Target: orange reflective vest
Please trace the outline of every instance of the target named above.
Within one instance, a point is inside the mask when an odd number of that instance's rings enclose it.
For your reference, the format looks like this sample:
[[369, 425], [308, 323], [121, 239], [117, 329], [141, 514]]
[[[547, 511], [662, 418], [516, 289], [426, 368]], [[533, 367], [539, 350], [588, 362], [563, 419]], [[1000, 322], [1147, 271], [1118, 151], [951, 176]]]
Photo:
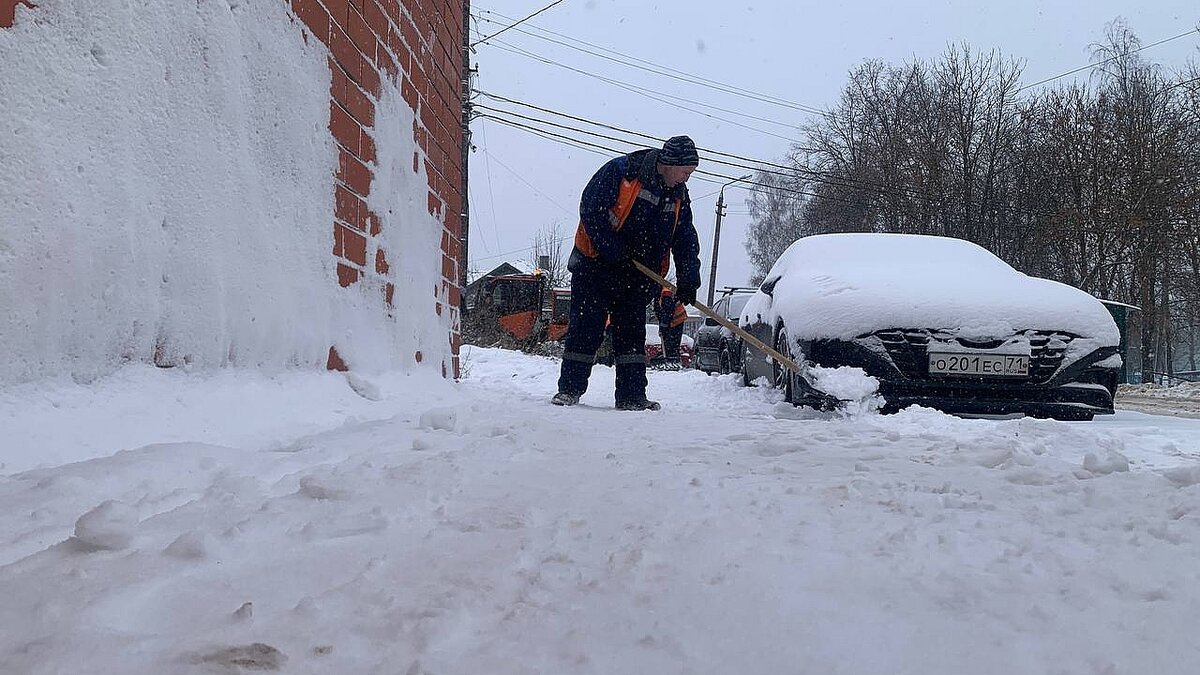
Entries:
[[[609, 220], [614, 232], [619, 232], [636, 202], [643, 192], [642, 184], [638, 178], [631, 179], [625, 178], [621, 183], [616, 202], [610, 209]], [[581, 220], [575, 236], [574, 244], [584, 255], [590, 258], [595, 258], [599, 255]], [[672, 241], [679, 221], [682, 204], [681, 200], [676, 202], [675, 207], [674, 221], [672, 229]], [[660, 273], [666, 276], [670, 267], [670, 248], [660, 263]]]

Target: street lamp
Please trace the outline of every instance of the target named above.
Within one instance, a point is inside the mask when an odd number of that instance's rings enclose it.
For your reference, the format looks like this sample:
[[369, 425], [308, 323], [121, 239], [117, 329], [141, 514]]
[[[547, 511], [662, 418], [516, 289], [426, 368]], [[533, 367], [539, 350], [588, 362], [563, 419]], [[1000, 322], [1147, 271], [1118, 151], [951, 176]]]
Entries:
[[721, 220], [724, 214], [724, 188], [732, 184], [751, 178], [754, 174], [748, 174], [731, 180], [721, 186], [716, 207], [716, 220], [714, 232], [712, 252], [712, 258], [710, 270], [710, 280], [708, 292], [708, 304], [711, 308], [714, 300]]

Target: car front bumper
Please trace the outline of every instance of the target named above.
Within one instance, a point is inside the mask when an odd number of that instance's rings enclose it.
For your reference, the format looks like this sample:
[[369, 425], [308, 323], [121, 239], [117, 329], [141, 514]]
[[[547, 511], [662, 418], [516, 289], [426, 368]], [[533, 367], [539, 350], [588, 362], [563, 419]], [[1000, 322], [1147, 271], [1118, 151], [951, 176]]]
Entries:
[[968, 382], [958, 383], [941, 383], [881, 381], [879, 392], [886, 402], [885, 408], [897, 410], [913, 405], [929, 407], [953, 414], [977, 414], [1000, 415], [1019, 413], [1034, 416], [1060, 417], [1081, 414], [1110, 414], [1114, 412], [1112, 397], [1108, 389], [1099, 384], [1074, 382], [1052, 387], [1037, 387]]
[[1041, 373], [1028, 379], [1009, 378], [953, 377], [930, 375], [924, 366], [924, 350], [897, 360], [895, 350], [886, 351], [856, 339], [852, 342], [840, 341], [823, 341], [807, 345], [817, 364], [828, 366], [847, 365], [860, 367], [880, 381], [879, 394], [886, 400], [885, 410], [897, 410], [912, 405], [920, 405], [956, 414], [990, 414], [1001, 415], [1019, 413], [1036, 416], [1068, 417], [1112, 413], [1116, 369], [1093, 366], [1116, 351], [1116, 347], [1104, 347], [1070, 363], [1063, 363], [1062, 358], [1042, 369]]

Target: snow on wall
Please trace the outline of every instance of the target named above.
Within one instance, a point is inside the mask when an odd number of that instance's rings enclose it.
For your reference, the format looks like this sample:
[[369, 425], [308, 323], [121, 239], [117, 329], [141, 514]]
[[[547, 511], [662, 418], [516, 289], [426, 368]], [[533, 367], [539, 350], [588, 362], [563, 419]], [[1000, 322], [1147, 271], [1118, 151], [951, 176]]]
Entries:
[[[132, 361], [199, 367], [323, 367], [332, 344], [355, 369], [380, 370], [422, 361], [434, 366], [451, 362], [448, 320], [439, 312], [446, 300], [439, 263], [443, 224], [428, 212], [427, 155], [414, 143], [412, 109], [386, 81], [375, 138], [379, 149], [371, 208], [384, 215], [384, 234], [370, 251], [379, 274], [339, 289], [332, 251], [338, 150], [330, 131], [330, 54], [278, 0], [201, 0], [196, 3], [113, 4], [95, 0], [47, 0], [20, 12], [15, 28], [0, 30], [0, 139], [0, 205], [0, 341], [7, 350], [0, 364], [0, 385], [62, 374], [85, 382]], [[386, 307], [379, 283], [397, 280], [393, 309]]]
[[0, 366], [0, 383], [62, 373], [86, 379], [109, 372], [123, 362], [156, 360], [171, 365], [280, 367], [296, 364], [322, 364], [328, 349], [333, 292], [331, 215], [336, 154], [327, 129], [329, 74], [325, 47], [305, 40], [283, 4], [275, 0], [142, 3], [47, 0], [0, 34], [0, 138], [0, 164], [5, 174], [0, 194], [0, 341], [8, 351]]

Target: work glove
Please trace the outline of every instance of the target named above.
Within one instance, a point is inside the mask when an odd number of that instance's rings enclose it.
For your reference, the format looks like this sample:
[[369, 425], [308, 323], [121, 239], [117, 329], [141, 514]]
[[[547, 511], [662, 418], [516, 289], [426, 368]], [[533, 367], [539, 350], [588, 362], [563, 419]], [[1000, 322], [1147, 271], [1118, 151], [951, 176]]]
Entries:
[[693, 305], [696, 301], [696, 295], [698, 288], [691, 286], [679, 286], [675, 295], [676, 300], [680, 303], [686, 305]]

